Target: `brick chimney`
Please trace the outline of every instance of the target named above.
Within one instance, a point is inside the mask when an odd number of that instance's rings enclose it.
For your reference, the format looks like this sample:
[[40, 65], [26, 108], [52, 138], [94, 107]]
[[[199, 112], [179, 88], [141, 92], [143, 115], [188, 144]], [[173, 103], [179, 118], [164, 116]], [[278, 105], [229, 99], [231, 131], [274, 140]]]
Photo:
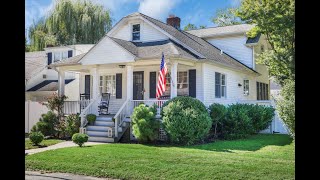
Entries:
[[180, 30], [180, 23], [181, 19], [179, 17], [175, 17], [177, 16], [171, 14], [167, 19], [167, 24], [174, 27], [179, 30]]

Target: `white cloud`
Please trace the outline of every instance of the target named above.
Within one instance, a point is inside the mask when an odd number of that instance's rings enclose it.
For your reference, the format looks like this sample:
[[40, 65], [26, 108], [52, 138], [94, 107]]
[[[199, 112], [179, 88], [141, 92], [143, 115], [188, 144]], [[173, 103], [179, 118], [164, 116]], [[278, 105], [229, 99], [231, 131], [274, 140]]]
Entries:
[[[107, 9], [111, 10], [113, 12], [118, 11], [116, 10], [120, 10], [121, 7], [125, 4], [133, 0], [90, 0], [95, 3], [101, 4]], [[135, 0], [133, 1], [137, 1], [139, 0]]]
[[45, 6], [40, 5], [36, 0], [26, 0], [25, 15], [25, 28], [29, 28], [31, 24], [32, 24], [38, 20], [42, 17], [46, 15], [53, 6], [54, 5], [54, 1], [52, 1], [49, 5]]
[[157, 0], [159, 1], [151, 0], [139, 0], [140, 3], [138, 11], [142, 13], [157, 19], [162, 19], [166, 18], [174, 7], [179, 3], [180, 3], [180, 0]]

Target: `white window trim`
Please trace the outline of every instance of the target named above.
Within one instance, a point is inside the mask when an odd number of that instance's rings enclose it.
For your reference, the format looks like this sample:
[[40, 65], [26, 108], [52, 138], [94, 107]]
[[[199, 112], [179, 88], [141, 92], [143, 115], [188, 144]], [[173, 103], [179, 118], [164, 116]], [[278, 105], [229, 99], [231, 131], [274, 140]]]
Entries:
[[[177, 88], [177, 92], [178, 90], [178, 83], [179, 85], [178, 80], [179, 72], [187, 72], [187, 82], [183, 84], [188, 84], [188, 89], [187, 87], [188, 91], [187, 96], [189, 96], [189, 71], [187, 70], [179, 70], [181, 71], [177, 71], [177, 86], [176, 84]], [[169, 83], [171, 87], [171, 75], [170, 76], [170, 81], [166, 81], [167, 86]], [[156, 83], [158, 83], [159, 71], [157, 73], [157, 79]], [[168, 93], [169, 97], [171, 93], [171, 90], [169, 90], [169, 95]], [[172, 74], [170, 73], [172, 72], [168, 72], [167, 74]], [[178, 91], [177, 94], [178, 96]], [[167, 89], [166, 90], [167, 92]]]
[[[245, 96], [249, 96], [250, 94], [250, 80], [248, 79], [244, 79], [243, 82], [243, 95]], [[248, 91], [246, 94], [245, 88], [246, 86], [245, 81], [248, 81], [248, 90], [246, 91]]]
[[[143, 23], [138, 22], [136, 23], [131, 23], [131, 41], [134, 42], [141, 42], [141, 38], [142, 40], [141, 36], [142, 32], [141, 34], [142, 24]], [[140, 34], [139, 38], [140, 36], [139, 40], [133, 40], [133, 35], [134, 31], [133, 33], [133, 27], [134, 25], [138, 25], [139, 23], [140, 27], [140, 30], [136, 32], [139, 32], [139, 36]]]
[[[106, 76], [114, 76], [115, 90], [113, 95], [111, 92], [110, 96], [116, 96], [116, 74], [100, 74], [99, 79], [99, 92], [101, 87], [102, 91], [106, 91], [107, 86], [106, 83]], [[100, 80], [101, 82], [100, 77], [101, 76], [103, 77], [102, 82], [102, 86], [100, 86]], [[101, 91], [100, 93], [102, 93]]]
[[[67, 53], [67, 55], [66, 60], [68, 57], [68, 51], [70, 50], [65, 50], [63, 51], [55, 51], [51, 52], [52, 54], [52, 64], [54, 64], [56, 62], [61, 62], [59, 61], [64, 60], [63, 58], [62, 60], [63, 53]], [[56, 54], [59, 53], [59, 60], [55, 61], [55, 54]]]
[[[223, 73], [218, 72], [216, 73], [220, 73], [220, 97], [216, 97], [215, 94], [214, 92], [215, 99], [216, 98], [222, 99], [222, 98], [226, 99], [227, 97], [227, 75]], [[225, 77], [225, 85], [222, 85], [222, 75], [226, 76]], [[222, 95], [222, 86], [226, 87], [225, 88], [225, 92], [223, 97]], [[215, 83], [215, 79], [214, 77], [214, 81]], [[215, 86], [214, 87], [217, 85], [214, 83]]]

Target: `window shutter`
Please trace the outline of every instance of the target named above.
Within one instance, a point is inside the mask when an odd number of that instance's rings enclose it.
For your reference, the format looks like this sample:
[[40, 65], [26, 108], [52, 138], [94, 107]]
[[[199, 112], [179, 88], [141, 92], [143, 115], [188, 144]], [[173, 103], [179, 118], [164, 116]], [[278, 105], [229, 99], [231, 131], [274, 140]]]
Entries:
[[116, 99], [121, 99], [122, 97], [122, 73], [117, 73], [116, 76]]
[[268, 84], [266, 84], [266, 100], [269, 100], [269, 91]]
[[190, 71], [189, 69], [189, 96], [194, 97], [195, 99], [196, 95], [196, 71], [195, 69], [191, 69]]
[[[48, 65], [52, 64], [52, 52], [48, 52], [50, 53], [47, 53], [47, 57], [48, 57], [47, 63]], [[49, 66], [48, 69], [51, 69]]]
[[73, 56], [73, 52], [74, 51], [70, 50], [68, 52], [68, 58], [72, 57]]
[[221, 98], [220, 88], [221, 90], [220, 86], [221, 87], [220, 81], [221, 83], [221, 78], [220, 73], [215, 72], [215, 97], [217, 98]]
[[90, 75], [85, 75], [85, 94], [86, 94], [90, 95]]
[[149, 98], [156, 98], [156, 72], [150, 72], [150, 76], [148, 77], [150, 77], [149, 90], [150, 91], [149, 94]]

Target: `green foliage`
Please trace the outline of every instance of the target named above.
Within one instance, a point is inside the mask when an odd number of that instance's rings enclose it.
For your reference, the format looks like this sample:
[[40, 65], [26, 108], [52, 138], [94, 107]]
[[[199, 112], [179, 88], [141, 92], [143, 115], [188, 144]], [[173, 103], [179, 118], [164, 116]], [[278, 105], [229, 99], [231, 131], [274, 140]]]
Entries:
[[54, 112], [50, 111], [49, 110], [46, 114], [42, 114], [40, 120], [32, 127], [31, 132], [40, 132], [46, 136], [55, 136], [56, 131], [57, 133], [56, 129], [59, 123], [57, 116]]
[[221, 122], [225, 116], [227, 112], [227, 108], [223, 105], [222, 104], [214, 103], [215, 104], [211, 104], [208, 109], [209, 109], [209, 113], [212, 120], [212, 125], [211, 132], [212, 132], [214, 137], [217, 138], [217, 132], [218, 126], [221, 126]]
[[211, 21], [219, 26], [226, 26], [233, 25], [242, 24], [242, 22], [240, 18], [236, 16], [236, 13], [237, 9], [235, 8], [225, 8], [223, 9], [218, 9], [215, 14], [211, 19]]
[[44, 136], [41, 132], [33, 132], [29, 134], [29, 138], [31, 142], [35, 145], [39, 145], [40, 142], [41, 144], [42, 140], [43, 142]]
[[267, 128], [272, 119], [274, 115], [274, 108], [265, 106], [248, 104], [237, 104], [239, 103], [228, 106], [226, 116], [220, 120], [221, 126], [218, 126], [218, 132], [221, 132], [220, 137], [227, 139], [232, 139], [245, 138], [249, 136]]
[[154, 107], [149, 107], [144, 104], [140, 104], [139, 106], [135, 107], [132, 116], [132, 127], [134, 136], [138, 139], [139, 142], [151, 142], [155, 140], [158, 136], [159, 129], [160, 127], [160, 123], [159, 121], [155, 119], [156, 112], [156, 108]]
[[88, 114], [86, 117], [88, 122], [90, 123], [88, 124], [93, 124], [94, 123], [96, 119], [96, 115], [94, 114]]
[[76, 144], [80, 146], [78, 147], [82, 147], [83, 144], [88, 141], [89, 136], [86, 134], [75, 133], [72, 137], [72, 141]]
[[196, 25], [188, 23], [184, 28], [184, 31], [193, 30], [199, 29], [196, 27]]
[[295, 82], [291, 80], [287, 80], [282, 88], [280, 95], [280, 99], [278, 99], [276, 103], [277, 104], [277, 108], [280, 117], [287, 126], [290, 134], [294, 139], [295, 137]]
[[246, 0], [241, 1], [241, 6], [239, 10], [236, 14], [243, 20], [247, 23], [251, 24], [255, 24], [255, 26], [252, 30], [247, 33], [251, 38], [259, 33], [265, 34], [267, 40], [271, 47], [271, 51], [269, 52], [262, 53], [259, 58], [261, 63], [266, 64], [271, 76], [274, 76], [279, 84], [282, 85], [286, 79], [295, 79], [295, 0], [270, 0], [266, 1]]
[[79, 129], [81, 124], [81, 120], [79, 116], [79, 114], [73, 114], [69, 115], [66, 119], [66, 131], [68, 134], [68, 136], [72, 137], [73, 135], [74, 134], [79, 132]]
[[110, 30], [112, 26], [112, 22], [109, 11], [104, 9], [103, 5], [96, 4], [89, 0], [81, 0], [77, 1], [69, 0], [59, 0], [55, 5], [52, 11], [47, 16], [42, 18], [39, 22], [35, 23], [30, 27], [29, 32], [29, 36], [33, 50], [39, 51], [43, 49], [47, 45], [58, 45], [79, 43], [80, 44], [93, 44], [97, 42], [101, 38]]
[[199, 29], [204, 29], [208, 27], [205, 25], [201, 25], [200, 24]]
[[197, 99], [190, 97], [176, 97], [169, 100], [163, 105], [161, 112], [163, 120], [163, 125], [164, 129], [168, 135], [171, 142], [181, 144], [185, 144], [190, 145], [202, 140], [207, 136], [212, 124], [212, 122], [206, 109], [203, 103]]

